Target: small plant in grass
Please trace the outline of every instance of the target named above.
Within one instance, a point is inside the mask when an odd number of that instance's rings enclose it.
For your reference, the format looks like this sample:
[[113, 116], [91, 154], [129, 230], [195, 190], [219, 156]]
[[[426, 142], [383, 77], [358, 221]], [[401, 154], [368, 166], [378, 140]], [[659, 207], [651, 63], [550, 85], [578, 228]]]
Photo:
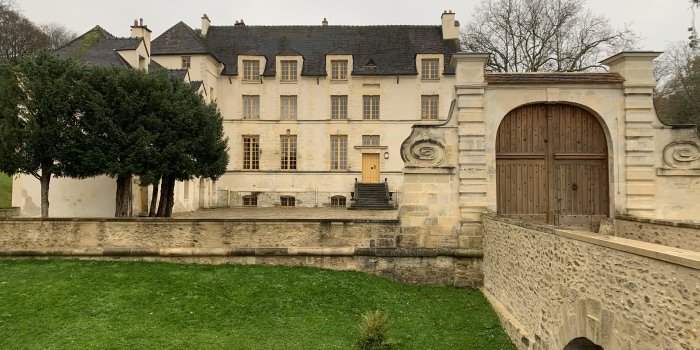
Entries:
[[361, 350], [392, 350], [394, 347], [388, 336], [388, 334], [390, 327], [388, 315], [384, 312], [378, 310], [364, 313], [360, 324], [359, 325], [359, 338], [356, 344], [356, 349]]

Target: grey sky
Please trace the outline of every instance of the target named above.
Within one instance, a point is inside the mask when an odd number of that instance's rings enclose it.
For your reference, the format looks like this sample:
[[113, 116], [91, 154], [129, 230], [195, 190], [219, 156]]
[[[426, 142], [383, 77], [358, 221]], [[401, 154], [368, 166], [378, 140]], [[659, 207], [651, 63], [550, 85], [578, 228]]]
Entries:
[[[457, 14], [457, 19], [464, 23], [469, 22], [471, 10], [482, 0], [354, 0], [349, 2], [332, 0], [169, 0], [132, 0], [110, 1], [82, 0], [15, 0], [16, 5], [31, 19], [39, 23], [61, 23], [78, 33], [83, 33], [98, 23], [117, 36], [127, 36], [130, 24], [134, 18], [143, 17], [156, 36], [181, 20], [197, 29], [202, 14], [207, 13], [215, 25], [231, 25], [237, 19], [243, 18], [248, 25], [300, 24], [320, 24], [323, 17], [327, 17], [331, 24], [439, 24], [442, 9], [453, 9]], [[684, 40], [688, 37], [687, 29], [691, 22], [689, 0], [588, 0], [589, 8], [610, 18], [615, 26], [629, 26], [642, 36], [641, 48], [652, 50], [663, 50], [669, 43]]]

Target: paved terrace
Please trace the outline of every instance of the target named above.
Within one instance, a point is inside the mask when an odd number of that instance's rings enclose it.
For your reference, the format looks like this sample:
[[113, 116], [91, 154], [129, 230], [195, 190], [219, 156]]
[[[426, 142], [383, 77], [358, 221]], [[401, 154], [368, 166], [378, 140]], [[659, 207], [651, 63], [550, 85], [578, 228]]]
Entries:
[[339, 208], [287, 208], [276, 207], [272, 208], [235, 208], [207, 209], [186, 213], [178, 213], [174, 214], [174, 218], [216, 219], [301, 219], [324, 220], [398, 220], [399, 216], [398, 210], [351, 210]]

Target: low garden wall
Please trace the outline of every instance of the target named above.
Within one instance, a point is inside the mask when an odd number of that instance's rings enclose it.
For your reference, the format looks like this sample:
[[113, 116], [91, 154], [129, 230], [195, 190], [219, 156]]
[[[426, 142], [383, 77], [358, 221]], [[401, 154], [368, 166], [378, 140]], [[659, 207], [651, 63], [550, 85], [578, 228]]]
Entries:
[[484, 218], [484, 293], [489, 298], [518, 349], [563, 350], [573, 339], [586, 338], [608, 350], [691, 350], [700, 348], [700, 253], [616, 237], [580, 232], [561, 230], [548, 226], [531, 225], [487, 214]]
[[[631, 239], [696, 251], [700, 253], [700, 224], [649, 219], [645, 219], [633, 217], [620, 216], [615, 219], [614, 230], [610, 233], [619, 237]], [[700, 219], [700, 212], [697, 217]]]
[[199, 263], [271, 264], [293, 266], [311, 266], [341, 270], [356, 270], [385, 276], [409, 283], [439, 284], [466, 287], [478, 287], [482, 284], [481, 264], [482, 252], [478, 249], [460, 249], [454, 246], [425, 246], [422, 230], [401, 229], [398, 220], [314, 220], [294, 219], [276, 220], [156, 219], [11, 219], [0, 219], [0, 257], [11, 258], [34, 257], [69, 257], [87, 259], [151, 260]]

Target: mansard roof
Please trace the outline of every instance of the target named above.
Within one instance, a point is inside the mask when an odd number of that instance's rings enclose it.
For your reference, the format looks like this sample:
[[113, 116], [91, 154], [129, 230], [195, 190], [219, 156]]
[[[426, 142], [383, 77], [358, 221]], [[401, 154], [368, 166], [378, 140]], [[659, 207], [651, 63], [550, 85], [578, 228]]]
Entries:
[[[275, 75], [275, 57], [283, 53], [294, 52], [302, 56], [304, 60], [301, 74], [308, 76], [326, 76], [326, 55], [337, 54], [353, 55], [353, 75], [417, 75], [415, 59], [417, 54], [446, 54], [445, 74], [454, 74], [453, 68], [448, 65], [451, 55], [459, 50], [459, 45], [454, 41], [443, 41], [441, 26], [394, 25], [390, 26], [250, 26], [246, 25], [226, 26], [211, 26], [205, 38], [181, 21], [152, 42], [153, 55], [184, 54], [210, 54], [225, 66], [223, 74], [237, 75], [238, 55], [258, 55], [265, 56], [267, 62], [263, 75], [268, 76]], [[376, 66], [367, 67], [369, 61], [374, 62]]]
[[58, 55], [66, 57], [71, 57], [89, 64], [104, 66], [129, 66], [117, 52], [121, 50], [136, 50], [142, 41], [142, 39], [135, 38], [122, 38], [116, 37], [101, 27], [96, 25], [93, 29], [80, 36], [56, 51]]

